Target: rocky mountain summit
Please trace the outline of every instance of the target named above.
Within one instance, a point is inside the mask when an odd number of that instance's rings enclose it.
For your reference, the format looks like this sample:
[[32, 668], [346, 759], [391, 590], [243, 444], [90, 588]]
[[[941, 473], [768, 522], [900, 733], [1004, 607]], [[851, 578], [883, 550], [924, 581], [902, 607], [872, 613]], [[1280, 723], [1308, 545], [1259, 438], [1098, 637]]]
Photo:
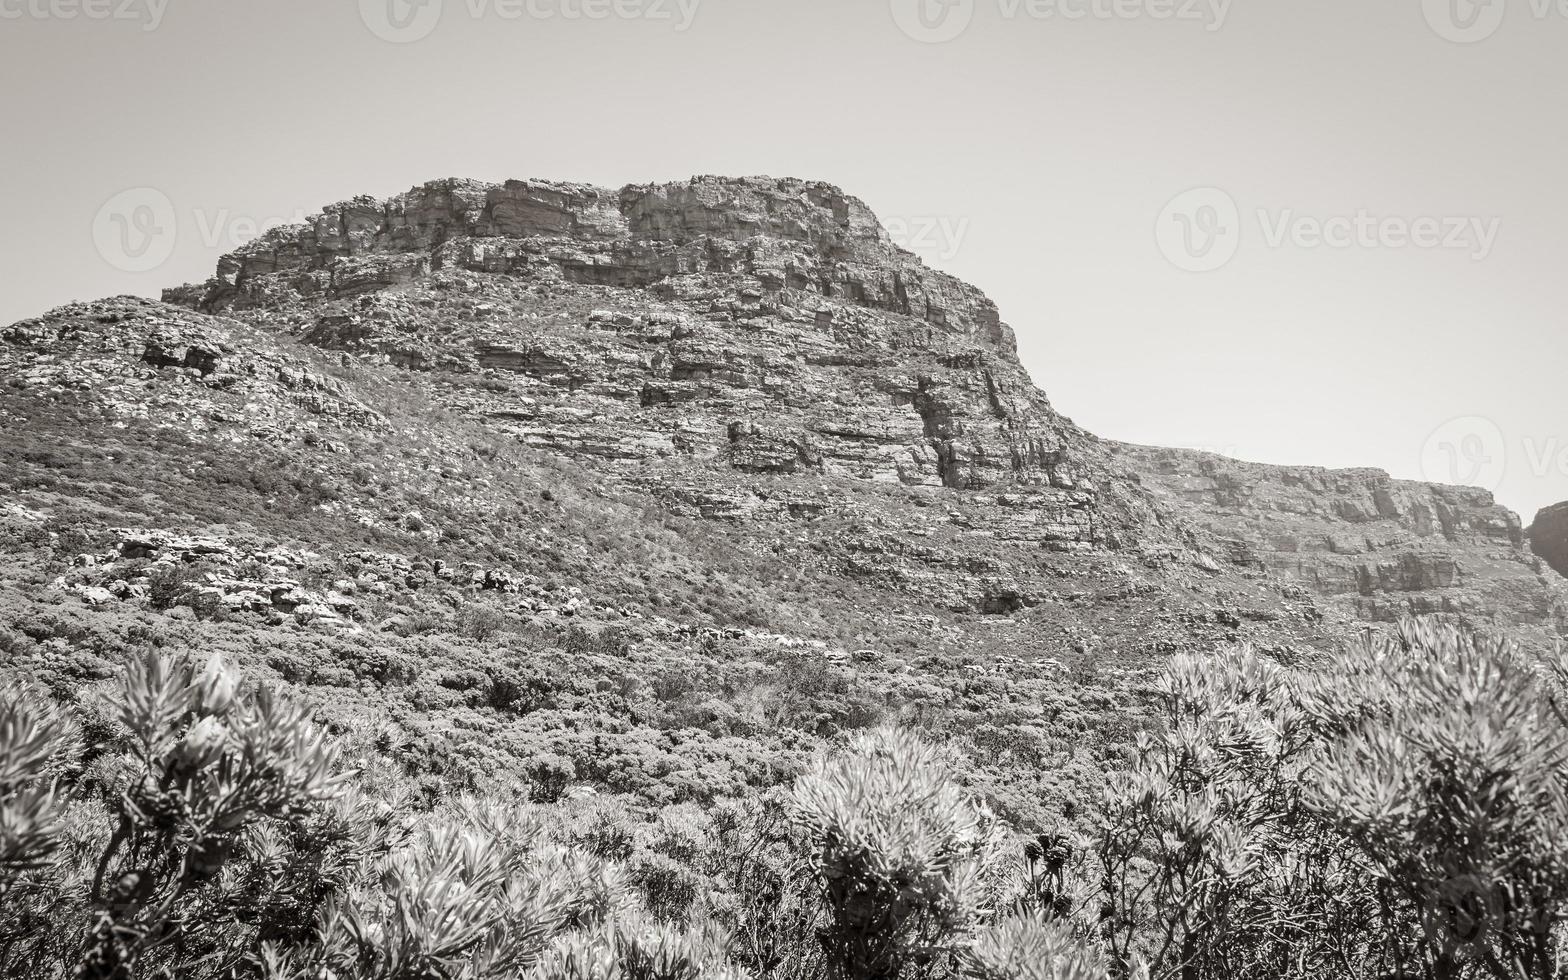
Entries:
[[1507, 626], [1527, 644], [1552, 645], [1568, 623], [1561, 559], [1568, 519], [1543, 513], [1528, 540], [1517, 519], [1481, 491], [1394, 481], [1382, 472], [1269, 466], [1101, 440], [1058, 412], [1020, 366], [1012, 332], [985, 295], [895, 246], [863, 203], [824, 183], [708, 177], [618, 190], [541, 181], [436, 181], [385, 201], [358, 197], [224, 257], [214, 278], [149, 299], [121, 297], [70, 305], [0, 331], [0, 678], [73, 700], [151, 649], [219, 652], [252, 676], [289, 683], [372, 764], [396, 768], [432, 800], [468, 788], [545, 798], [609, 792], [650, 807], [704, 804], [786, 783], [832, 737], [888, 722], [928, 731], [963, 754], [966, 783], [1018, 827], [1060, 827], [1086, 811], [1149, 721], [1150, 679], [1173, 654], [1244, 642], [1287, 664], [1411, 613], [1477, 626]]
[[[1237, 638], [1297, 652], [1410, 613], [1516, 626], [1545, 644], [1565, 628], [1563, 579], [1529, 549], [1518, 519], [1480, 491], [1392, 481], [1385, 473], [1253, 465], [1188, 451], [1129, 446], [1098, 439], [1057, 412], [1020, 366], [1013, 333], [984, 294], [896, 246], [864, 203], [827, 184], [790, 179], [705, 177], [617, 190], [551, 181], [434, 181], [387, 200], [363, 197], [327, 207], [308, 224], [278, 229], [223, 259], [208, 282], [168, 289], [162, 303], [125, 298], [67, 307], [0, 333], [8, 429], [44, 431], [64, 412], [119, 439], [179, 443], [179, 452], [157, 458], [110, 454], [130, 498], [100, 495], [85, 483], [37, 488], [26, 459], [0, 475], [8, 501], [47, 514], [61, 509], [232, 538], [268, 529], [279, 545], [335, 543], [340, 556], [364, 552], [364, 536], [412, 535], [429, 570], [483, 557], [489, 576], [536, 577], [539, 544], [566, 530], [548, 504], [553, 496], [613, 497], [621, 520], [654, 513], [704, 530], [690, 566], [782, 603], [760, 568], [801, 580], [787, 608], [755, 611], [770, 627], [807, 636], [824, 621], [850, 623], [853, 644], [960, 637], [1036, 653], [1148, 658]], [[210, 453], [257, 454], [294, 482], [323, 489], [304, 523], [218, 506], [163, 506], [136, 467], [181, 468], [199, 485]], [[570, 586], [615, 610], [653, 609], [650, 593], [576, 569]], [[343, 589], [309, 590], [290, 577], [275, 591], [351, 623]], [[251, 584], [230, 604], [252, 609], [270, 581], [227, 574], [212, 578]], [[99, 602], [142, 593], [64, 577]], [[525, 470], [545, 499], [522, 501], [510, 482]], [[534, 601], [525, 615], [558, 614], [558, 603]]]

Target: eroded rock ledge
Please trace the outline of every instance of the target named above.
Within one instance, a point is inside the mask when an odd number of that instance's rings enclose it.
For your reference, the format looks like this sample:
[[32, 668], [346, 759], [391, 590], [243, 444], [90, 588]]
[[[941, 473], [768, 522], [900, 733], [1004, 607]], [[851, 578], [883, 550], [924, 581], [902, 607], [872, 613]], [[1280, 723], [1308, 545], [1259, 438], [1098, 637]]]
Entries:
[[673, 276], [707, 273], [738, 273], [757, 277], [766, 289], [796, 291], [922, 319], [941, 331], [972, 338], [1011, 356], [1016, 344], [993, 303], [973, 286], [924, 266], [919, 258], [893, 244], [875, 215], [861, 201], [828, 184], [791, 179], [698, 177], [684, 183], [630, 185], [617, 191], [585, 184], [516, 179], [499, 185], [460, 179], [433, 181], [385, 201], [363, 196], [328, 207], [308, 224], [277, 229], [224, 259], [200, 294], [200, 304], [209, 311], [278, 301], [280, 291], [330, 299], [359, 295], [446, 268], [495, 273], [538, 272], [544, 266], [571, 283], [642, 288]]
[[1568, 576], [1568, 502], [1563, 502], [1540, 510], [1529, 530], [1530, 543], [1534, 553], [1561, 575]]

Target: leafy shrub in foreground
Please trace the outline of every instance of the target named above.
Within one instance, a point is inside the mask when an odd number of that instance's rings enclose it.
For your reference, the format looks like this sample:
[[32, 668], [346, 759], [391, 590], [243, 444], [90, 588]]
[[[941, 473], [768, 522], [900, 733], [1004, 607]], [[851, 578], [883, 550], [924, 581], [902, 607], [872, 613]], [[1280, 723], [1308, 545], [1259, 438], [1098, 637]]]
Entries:
[[1424, 623], [1405, 623], [1393, 637], [1367, 638], [1313, 669], [1286, 670], [1245, 649], [1218, 658], [1178, 657], [1158, 686], [1166, 730], [1144, 741], [1139, 766], [1115, 785], [1104, 814], [1098, 852], [1105, 906], [1102, 927], [1107, 947], [1123, 972], [1145, 962], [1155, 978], [1406, 977], [1434, 980], [1559, 977], [1564, 916], [1568, 911], [1568, 733], [1543, 668], [1510, 646]]
[[55, 760], [69, 753], [71, 729], [56, 713], [45, 708], [39, 699], [25, 699], [13, 693], [0, 696], [0, 899], [7, 898], [12, 888], [19, 884], [17, 875], [38, 869], [60, 845], [63, 828], [57, 804], [57, 789], [50, 772]]
[[[0, 866], [0, 890], [5, 892], [4, 933], [18, 938], [5, 947], [7, 971], [23, 963], [43, 974], [51, 962], [84, 978], [134, 976], [206, 961], [232, 970], [223, 948], [229, 932], [268, 921], [273, 901], [293, 901], [292, 896], [250, 892], [242, 916], [237, 894], [258, 854], [272, 846], [280, 829], [302, 827], [312, 807], [338, 792], [333, 752], [302, 711], [263, 688], [241, 698], [236, 680], [214, 659], [201, 671], [189, 662], [153, 655], [130, 665], [116, 699], [92, 727], [110, 738], [88, 746], [67, 736], [64, 726], [41, 719], [40, 710], [18, 693], [0, 694], [0, 777], [8, 858]], [[58, 777], [46, 793], [40, 781], [46, 769]]]
[[[897, 730], [871, 730], [809, 766], [791, 790], [741, 771], [756, 744], [686, 729], [572, 730], [523, 696], [526, 686], [496, 665], [426, 657], [431, 694], [473, 701], [469, 718], [495, 741], [521, 737], [503, 799], [456, 799], [454, 776], [403, 773], [398, 766], [344, 775], [337, 752], [300, 708], [269, 689], [247, 689], [214, 659], [203, 666], [159, 653], [133, 662], [111, 692], [77, 688], [74, 708], [55, 708], [25, 685], [0, 691], [0, 976], [159, 977], [373, 980], [711, 980], [749, 975], [760, 980], [1030, 980], [1319, 978], [1453, 980], [1559, 980], [1568, 903], [1568, 659], [1532, 660], [1508, 646], [1429, 626], [1408, 625], [1308, 667], [1287, 668], [1247, 650], [1175, 659], [1154, 687], [1162, 722], [1143, 738], [1133, 770], [1113, 780], [1093, 849], [1066, 832], [1020, 840], [964, 787], [989, 785], [954, 750]], [[607, 681], [565, 685], [552, 697], [602, 710], [628, 699]], [[597, 788], [631, 783], [689, 802], [652, 813], [645, 794], [611, 798]], [[416, 746], [380, 739], [405, 767]], [[336, 729], [368, 745], [374, 736], [336, 718]]]
[[153, 655], [132, 664], [115, 692], [80, 729], [30, 695], [0, 694], [0, 975], [100, 978], [257, 976], [290, 980], [330, 976], [347, 980], [497, 980], [531, 974], [555, 948], [609, 949], [606, 976], [654, 980], [696, 980], [743, 975], [726, 959], [727, 937], [714, 928], [652, 923], [620, 864], [555, 843], [527, 808], [461, 800], [420, 818], [395, 797], [374, 800], [337, 769], [337, 752], [299, 707], [265, 688], [242, 692], [239, 680], [214, 658], [201, 670], [187, 660]]
[[1410, 948], [1401, 949], [1400, 967], [1412, 961], [1440, 977], [1475, 975], [1502, 978], [1549, 978], [1559, 975], [1560, 925], [1568, 908], [1568, 726], [1545, 696], [1539, 668], [1501, 641], [1484, 641], [1453, 631], [1412, 624], [1389, 646], [1372, 652], [1395, 694], [1388, 705], [1313, 762], [1306, 802], [1343, 833], [1367, 864], [1386, 907], [1396, 909], [1420, 928]]
[[1017, 917], [996, 923], [979, 932], [968, 955], [970, 975], [978, 980], [1105, 980], [1107, 967], [1100, 954], [1084, 947], [1062, 923], [1027, 917]]
[[[1005, 864], [1006, 827], [961, 791], [952, 778], [945, 753], [909, 733], [883, 729], [858, 737], [840, 757], [824, 760], [798, 782], [793, 801], [795, 818], [807, 832], [814, 850], [826, 920], [818, 934], [833, 975], [849, 980], [899, 977], [909, 966], [959, 960], [973, 930], [995, 913], [997, 871]], [[1038, 941], [1031, 952], [1050, 953], [1050, 961], [1036, 965], [1039, 970], [1057, 970], [1057, 955], [1070, 945], [1064, 937], [1060, 946]], [[1003, 962], [992, 964], [1006, 976]], [[1049, 936], [1066, 937], [1065, 929]], [[1087, 975], [1068, 971], [1063, 977]]]

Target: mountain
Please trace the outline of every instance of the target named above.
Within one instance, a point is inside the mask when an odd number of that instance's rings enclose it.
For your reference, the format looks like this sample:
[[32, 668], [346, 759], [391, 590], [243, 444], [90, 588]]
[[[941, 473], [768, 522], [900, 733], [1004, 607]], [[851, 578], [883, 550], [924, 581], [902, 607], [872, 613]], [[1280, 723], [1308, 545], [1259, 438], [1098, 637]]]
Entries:
[[[704, 177], [617, 190], [552, 181], [433, 181], [390, 199], [354, 198], [225, 256], [209, 281], [166, 290], [162, 303], [125, 296], [64, 307], [1, 331], [0, 535], [11, 542], [0, 586], [0, 651], [48, 684], [105, 676], [116, 655], [142, 644], [206, 645], [313, 692], [337, 729], [367, 733], [368, 747], [443, 785], [534, 773], [540, 756], [558, 761], [570, 784], [664, 799], [705, 799], [783, 778], [819, 738], [892, 716], [968, 740], [976, 783], [1019, 820], [1069, 812], [1140, 725], [1145, 679], [1172, 653], [1247, 641], [1281, 660], [1303, 659], [1365, 628], [1413, 614], [1512, 628], [1528, 643], [1550, 645], [1568, 624], [1563, 577], [1531, 550], [1520, 521], [1483, 491], [1396, 481], [1380, 471], [1267, 466], [1098, 439], [1058, 412], [1020, 366], [1013, 332], [984, 294], [896, 247], [865, 204], [828, 184], [790, 179]], [[1088, 765], [1020, 775], [1014, 762], [1073, 753], [1089, 745]]]

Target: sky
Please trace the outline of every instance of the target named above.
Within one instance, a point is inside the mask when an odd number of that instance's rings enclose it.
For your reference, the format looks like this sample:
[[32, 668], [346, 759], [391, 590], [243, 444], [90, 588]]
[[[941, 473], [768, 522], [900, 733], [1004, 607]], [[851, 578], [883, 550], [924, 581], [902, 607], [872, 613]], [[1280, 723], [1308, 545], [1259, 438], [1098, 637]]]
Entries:
[[68, 302], [206, 279], [218, 257], [265, 228], [357, 194], [390, 195], [435, 177], [546, 178], [617, 185], [705, 174], [794, 176], [827, 180], [864, 199], [913, 252], [988, 291], [1017, 332], [1022, 360], [1059, 410], [1106, 438], [1203, 449], [1261, 462], [1382, 468], [1400, 477], [1484, 486], [1525, 517], [1568, 496], [1568, 434], [1560, 392], [1568, 345], [1559, 317], [1568, 304], [1568, 0], [559, 0], [0, 0], [1, 324]]

